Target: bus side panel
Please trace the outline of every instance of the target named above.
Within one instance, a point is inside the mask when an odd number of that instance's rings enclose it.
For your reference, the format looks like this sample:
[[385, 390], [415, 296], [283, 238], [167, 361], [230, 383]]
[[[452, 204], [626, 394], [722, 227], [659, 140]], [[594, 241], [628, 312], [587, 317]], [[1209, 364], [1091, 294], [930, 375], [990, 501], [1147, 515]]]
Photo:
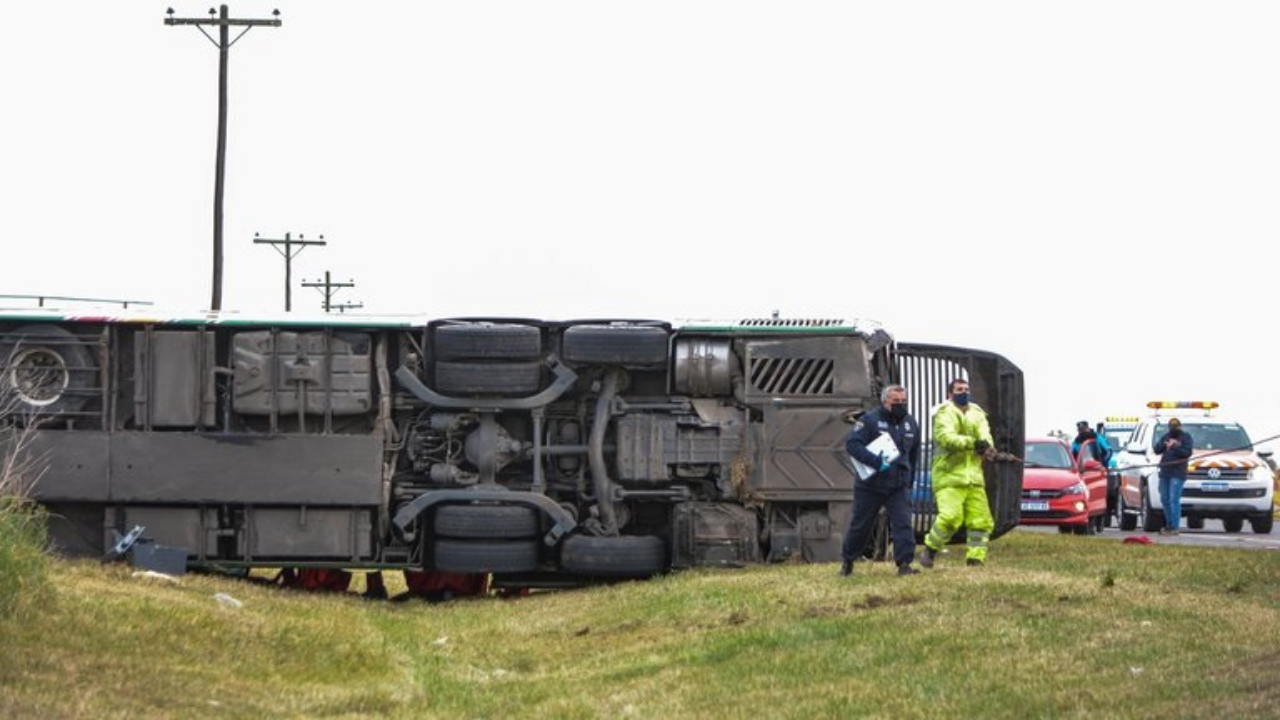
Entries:
[[25, 457], [34, 464], [25, 482], [33, 482], [33, 495], [41, 501], [69, 500], [82, 502], [105, 501], [109, 498], [109, 481], [110, 435], [104, 432], [47, 430], [43, 431], [28, 431], [21, 442], [30, 442], [24, 449]]
[[848, 465], [845, 439], [850, 427], [841, 421], [839, 408], [779, 408], [766, 405], [764, 412], [763, 464], [753, 490], [761, 496], [772, 499], [805, 500], [847, 500], [852, 494], [852, 471]]
[[363, 436], [251, 436], [245, 435], [221, 436], [186, 433], [121, 432], [113, 435], [111, 451], [111, 500], [125, 502], [154, 503], [210, 503], [314, 505], [378, 505], [382, 503], [381, 480], [382, 439], [378, 434]]

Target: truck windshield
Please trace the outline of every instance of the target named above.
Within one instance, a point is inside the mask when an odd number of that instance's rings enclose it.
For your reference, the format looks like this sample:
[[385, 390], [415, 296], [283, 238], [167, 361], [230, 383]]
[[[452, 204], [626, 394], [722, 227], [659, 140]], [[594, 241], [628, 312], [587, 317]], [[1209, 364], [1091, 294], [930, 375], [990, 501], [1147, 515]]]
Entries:
[[[1243, 427], [1236, 425], [1187, 425], [1183, 428], [1192, 435], [1195, 450], [1218, 450], [1247, 449], [1251, 447], [1251, 442]], [[1158, 431], [1161, 435], [1168, 429], [1162, 426]]]

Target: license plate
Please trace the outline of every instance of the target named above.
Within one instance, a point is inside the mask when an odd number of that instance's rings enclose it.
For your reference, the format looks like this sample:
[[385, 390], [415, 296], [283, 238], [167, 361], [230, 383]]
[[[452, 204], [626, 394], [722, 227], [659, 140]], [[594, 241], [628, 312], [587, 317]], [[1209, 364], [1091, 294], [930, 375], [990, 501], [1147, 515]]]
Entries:
[[1202, 490], [1209, 492], [1224, 492], [1230, 489], [1227, 482], [1203, 482], [1201, 486]]
[[1049, 503], [1046, 501], [1023, 501], [1021, 504], [1021, 511], [1045, 511], [1049, 510]]

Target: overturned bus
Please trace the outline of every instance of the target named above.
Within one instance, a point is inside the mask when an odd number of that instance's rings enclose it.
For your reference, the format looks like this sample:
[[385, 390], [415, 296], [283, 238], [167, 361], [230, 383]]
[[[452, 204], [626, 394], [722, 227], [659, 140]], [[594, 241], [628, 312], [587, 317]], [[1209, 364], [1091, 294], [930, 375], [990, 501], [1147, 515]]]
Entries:
[[[136, 527], [157, 544], [183, 550], [189, 566], [239, 569], [282, 566], [490, 573], [497, 585], [544, 587], [657, 574], [683, 568], [768, 562], [836, 560], [852, 508], [852, 473], [844, 444], [850, 418], [874, 407], [884, 385], [899, 382], [909, 387], [912, 414], [924, 421], [953, 376], [971, 380], [974, 400], [988, 410], [997, 447], [1021, 457], [1024, 434], [1022, 371], [998, 354], [974, 349], [900, 343], [877, 324], [833, 319], [746, 319], [730, 322], [675, 322], [623, 319], [556, 321], [515, 318], [242, 317], [233, 313], [161, 318], [125, 310], [75, 314], [42, 308], [0, 311], [0, 342], [7, 434], [44, 467], [29, 492], [51, 511], [51, 544], [66, 554], [101, 554]], [[999, 535], [1017, 526], [1022, 468], [1014, 463], [988, 465], [988, 491]], [[915, 530], [923, 536], [936, 512], [922, 462], [913, 496]], [[887, 538], [881, 532], [873, 555], [885, 557]]]

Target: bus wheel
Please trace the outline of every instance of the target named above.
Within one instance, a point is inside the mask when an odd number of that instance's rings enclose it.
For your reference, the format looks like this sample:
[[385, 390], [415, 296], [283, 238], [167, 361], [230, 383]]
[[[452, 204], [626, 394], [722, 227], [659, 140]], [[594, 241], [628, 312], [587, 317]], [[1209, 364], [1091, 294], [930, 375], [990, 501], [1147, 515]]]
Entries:
[[503, 573], [528, 572], [536, 569], [539, 544], [536, 540], [508, 541], [456, 540], [439, 538], [434, 542], [434, 566], [437, 570], [461, 573]]
[[438, 361], [435, 365], [435, 385], [438, 390], [448, 393], [490, 393], [495, 394], [508, 393], [527, 394], [539, 390], [542, 385], [542, 364], [536, 361], [491, 363]]
[[437, 535], [451, 538], [468, 539], [518, 539], [535, 537], [539, 531], [539, 514], [532, 508], [516, 505], [442, 505], [435, 510], [434, 530]]
[[602, 537], [582, 535], [573, 535], [564, 540], [561, 551], [561, 564], [564, 569], [577, 574], [612, 577], [648, 577], [662, 572], [666, 566], [666, 545], [658, 536], [628, 536]]
[[14, 395], [26, 411], [52, 416], [79, 411], [94, 393], [97, 373], [92, 352], [83, 339], [60, 327], [42, 324], [23, 326], [6, 335], [0, 343], [0, 365], [3, 371], [0, 387]]
[[529, 325], [494, 323], [462, 323], [440, 326], [434, 331], [435, 356], [442, 360], [538, 360], [542, 351], [541, 332], [537, 327]]
[[660, 327], [645, 325], [577, 325], [564, 330], [562, 345], [562, 353], [566, 362], [577, 364], [620, 364], [624, 366], [641, 368], [660, 367], [667, 363], [669, 337], [667, 331]]

